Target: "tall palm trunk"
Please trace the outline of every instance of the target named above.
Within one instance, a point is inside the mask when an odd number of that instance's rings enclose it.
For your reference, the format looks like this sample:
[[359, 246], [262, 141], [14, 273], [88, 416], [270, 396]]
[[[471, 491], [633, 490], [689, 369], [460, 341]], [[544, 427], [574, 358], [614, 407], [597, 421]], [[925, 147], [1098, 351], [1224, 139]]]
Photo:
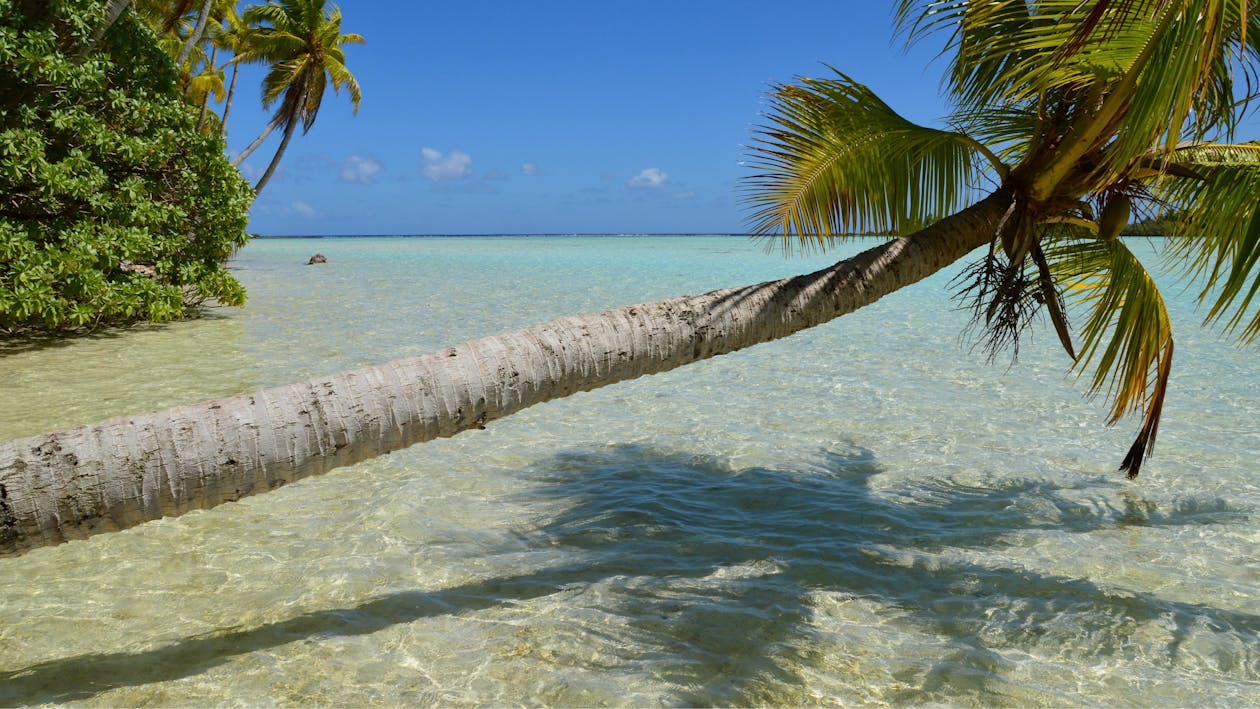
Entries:
[[284, 152], [294, 133], [297, 125], [297, 120], [291, 120], [286, 126], [281, 142], [266, 170], [254, 187], [255, 194], [259, 193], [268, 182], [277, 168]]
[[93, 52], [100, 43], [106, 33], [130, 5], [132, 0], [110, 0], [107, 4], [103, 22], [94, 29], [91, 36], [80, 50], [77, 56], [81, 58]]
[[213, 0], [205, 0], [199, 14], [197, 22], [182, 46], [176, 60], [176, 66], [182, 68], [192, 49], [200, 40], [208, 22]]
[[263, 143], [275, 128], [279, 126], [283, 119], [279, 116], [275, 116], [272, 120], [265, 128], [261, 134], [239, 154], [233, 158], [231, 162], [232, 166], [238, 166]]
[[[208, 106], [210, 93], [208, 90], [202, 97], [196, 129], [200, 134], [203, 130], [208, 111]], [[218, 48], [213, 46], [208, 64], [210, 69], [214, 70], [217, 58]]]
[[908, 238], [891, 241], [814, 273], [761, 284], [560, 319], [503, 335], [479, 339], [426, 356], [400, 360], [269, 390], [0, 443], [0, 556], [227, 502], [420, 442], [478, 427], [538, 403], [680, 366], [793, 334], [875, 302], [882, 296], [930, 276], [990, 240], [1010, 198], [1000, 192]]
[[239, 63], [233, 63], [233, 67], [232, 76], [226, 96], [225, 103], [220, 124], [220, 136], [225, 138], [227, 134], [227, 123], [232, 105], [239, 69]]

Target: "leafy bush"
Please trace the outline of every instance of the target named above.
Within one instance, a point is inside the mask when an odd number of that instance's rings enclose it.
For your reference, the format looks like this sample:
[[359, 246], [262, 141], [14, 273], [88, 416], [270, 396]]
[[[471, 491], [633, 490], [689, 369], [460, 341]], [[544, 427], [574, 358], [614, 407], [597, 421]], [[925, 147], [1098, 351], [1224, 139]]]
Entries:
[[0, 332], [63, 330], [181, 317], [208, 298], [236, 306], [244, 302], [244, 289], [224, 268], [224, 260], [247, 239], [245, 228], [252, 191], [225, 158], [222, 138], [197, 133], [195, 112], [180, 99], [176, 69], [150, 32], [128, 12], [113, 25], [100, 44], [85, 54], [92, 31], [105, 17], [101, 0], [0, 0]]

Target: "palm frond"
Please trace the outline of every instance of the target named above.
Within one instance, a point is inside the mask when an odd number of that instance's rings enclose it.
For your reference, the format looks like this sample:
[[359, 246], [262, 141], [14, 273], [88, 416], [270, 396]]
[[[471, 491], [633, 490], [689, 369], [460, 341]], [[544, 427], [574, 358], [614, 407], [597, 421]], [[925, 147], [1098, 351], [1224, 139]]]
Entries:
[[[349, 71], [341, 61], [331, 61], [326, 62], [326, 71], [335, 91], [339, 91], [344, 86], [348, 89], [353, 112], [357, 113], [362, 97], [361, 88], [355, 77]], [[332, 52], [328, 55], [332, 60]]]
[[1091, 396], [1105, 392], [1110, 405], [1109, 424], [1115, 424], [1128, 413], [1142, 413], [1144, 424], [1120, 467], [1131, 478], [1136, 477], [1155, 440], [1171, 368], [1173, 341], [1171, 324], [1162, 295], [1146, 268], [1121, 240], [1078, 239], [1060, 241], [1046, 251], [1046, 258], [1057, 279], [1067, 286], [1068, 299], [1088, 309], [1088, 316], [1081, 331], [1082, 345], [1077, 365], [1079, 370], [1094, 369], [1088, 389]]
[[1219, 325], [1245, 343], [1253, 342], [1260, 334], [1260, 312], [1252, 308], [1260, 284], [1260, 142], [1231, 145], [1196, 145], [1177, 150], [1169, 162], [1176, 171], [1156, 183], [1164, 198], [1174, 209], [1185, 212], [1169, 253], [1183, 266], [1183, 273], [1201, 287], [1200, 302], [1210, 304], [1205, 320]]
[[799, 84], [779, 86], [772, 96], [770, 124], [759, 131], [757, 141], [749, 148], [751, 167], [759, 172], [745, 179], [745, 202], [754, 210], [750, 218], [754, 232], [798, 235], [805, 244], [811, 237], [824, 247], [828, 239], [856, 232], [901, 233], [919, 228], [967, 205], [980, 170], [975, 163], [981, 156], [995, 163], [994, 169], [1004, 169], [993, 155], [965, 134], [920, 126], [901, 117], [865, 86], [838, 72], [835, 79], [802, 79]]
[[[934, 31], [949, 31], [946, 49], [951, 55], [950, 94], [966, 111], [984, 112], [997, 105], [1035, 107], [1043, 119], [1062, 128], [1050, 138], [1064, 147], [1054, 164], [1039, 166], [1032, 194], [1042, 200], [1086, 156], [1096, 172], [1095, 183], [1117, 182], [1134, 159], [1157, 145], [1169, 151], [1185, 139], [1201, 140], [1231, 134], [1240, 114], [1234, 81], [1241, 76], [1250, 92], [1241, 97], [1244, 104], [1252, 97], [1257, 61], [1257, 13], [1247, 13], [1248, 0], [1101, 0], [1091, 3], [1074, 0], [996, 0], [979, 4], [965, 0], [900, 0], [897, 21], [912, 39]], [[1070, 107], [1070, 113], [1055, 117], [1053, 112], [1056, 105]]]
[[1079, 26], [1088, 20], [1089, 12], [1079, 0], [1043, 0], [1031, 4], [1024, 0], [997, 0], [978, 4], [968, 0], [901, 0], [896, 13], [896, 24], [912, 43], [931, 34], [948, 33], [944, 53], [951, 57], [947, 81], [950, 94], [963, 108], [978, 109], [1013, 103], [1035, 104], [1043, 100], [1047, 92], [1068, 87], [1079, 87], [1097, 80], [1100, 74], [1115, 74], [1123, 62], [1116, 56], [1122, 45], [1113, 45], [1108, 53], [1093, 51], [1065, 54], [1062, 49], [1079, 31]]
[[190, 79], [187, 91], [189, 97], [193, 102], [198, 103], [207, 96], [212, 96], [213, 100], [219, 102], [223, 101], [226, 95], [226, 89], [223, 69], [206, 65], [200, 73]]

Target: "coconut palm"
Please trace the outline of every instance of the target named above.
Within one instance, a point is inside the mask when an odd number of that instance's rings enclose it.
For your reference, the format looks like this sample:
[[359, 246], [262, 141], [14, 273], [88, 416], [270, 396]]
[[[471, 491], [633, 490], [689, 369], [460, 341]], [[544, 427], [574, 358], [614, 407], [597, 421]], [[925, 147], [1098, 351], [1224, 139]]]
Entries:
[[322, 104], [325, 88], [329, 82], [337, 92], [346, 87], [356, 114], [361, 100], [360, 85], [346, 67], [343, 45], [364, 43], [364, 38], [357, 34], [342, 34], [340, 30], [342, 17], [338, 7], [326, 8], [324, 0], [274, 0], [264, 5], [249, 7], [242, 16], [247, 24], [256, 25], [248, 34], [234, 61], [267, 63], [271, 68], [263, 80], [263, 105], [267, 108], [279, 101], [279, 105], [270, 123], [256, 140], [234, 159], [233, 164], [238, 165], [278, 127], [284, 128], [282, 141], [263, 175], [255, 186], [255, 191], [260, 191], [274, 173], [298, 123], [302, 124], [304, 133], [310, 130]]
[[[1208, 142], [1231, 133], [1251, 97], [1235, 95], [1235, 77], [1254, 82], [1260, 26], [1256, 14], [1234, 0], [1046, 0], [1031, 8], [1024, 0], [903, 2], [898, 5], [898, 23], [915, 38], [944, 29], [952, 57], [947, 89], [959, 108], [947, 129], [922, 128], [902, 119], [864, 86], [842, 75], [780, 87], [753, 156], [758, 172], [747, 185], [757, 227], [828, 243], [853, 229], [907, 234], [817, 272], [788, 279], [562, 319], [430, 354], [246, 395], [27, 438], [0, 445], [0, 553], [11, 553], [232, 500], [415, 443], [480, 427], [535, 403], [676, 367], [789, 335], [865, 306], [989, 245], [970, 273], [967, 290], [994, 347], [1014, 343], [1033, 310], [1044, 309], [1057, 324], [1065, 347], [1109, 397], [1113, 416], [1135, 410], [1143, 416], [1141, 432], [1122, 465], [1134, 475], [1153, 442], [1172, 357], [1172, 335], [1166, 310], [1148, 272], [1115, 235], [1129, 207], [1163, 203], [1188, 209], [1173, 254], [1208, 286], [1209, 317], [1250, 340], [1260, 331], [1260, 318], [1250, 313], [1260, 252], [1260, 157], [1256, 145]], [[1064, 292], [1089, 309], [1077, 354], [1059, 297]], [[986, 176], [994, 181], [987, 194], [975, 195]]]
[[[1081, 370], [1092, 370], [1090, 392], [1107, 394], [1112, 424], [1128, 412], [1142, 415], [1141, 428], [1120, 468], [1135, 478], [1155, 439], [1171, 369], [1175, 341], [1164, 302], [1147, 269], [1117, 237], [1133, 210], [1151, 215], [1164, 208], [1187, 210], [1173, 250], [1191, 273], [1208, 275], [1203, 298], [1217, 296], [1208, 315], [1252, 340], [1260, 328], [1260, 317], [1244, 315], [1260, 281], [1252, 281], [1260, 230], [1254, 207], [1260, 192], [1260, 145], [1232, 143], [1234, 128], [1254, 95], [1235, 95], [1235, 72], [1255, 86], [1259, 14], [1238, 0], [1109, 0], [1087, 4], [1074, 0], [1005, 0], [979, 5], [961, 0], [901, 0], [897, 21], [913, 38], [948, 29], [951, 60], [946, 82], [957, 107], [945, 130], [906, 122], [863, 85], [842, 74], [778, 88], [770, 125], [754, 150], [761, 173], [750, 181], [757, 227], [830, 242], [855, 229], [910, 233], [964, 205], [985, 178], [1005, 205], [986, 256], [969, 270], [963, 291], [985, 333], [990, 353], [1018, 345], [1020, 333], [1040, 309], [1046, 311], [1067, 352]], [[1066, 320], [1063, 294], [1087, 309], [1078, 357]]]
[[215, 46], [233, 54], [233, 58], [229, 63], [233, 69], [226, 93], [220, 124], [220, 136], [226, 136], [228, 119], [230, 115], [236, 87], [240, 64], [235, 58], [244, 48], [249, 28], [234, 7], [227, 6], [216, 20], [211, 30], [212, 40]]
[[212, 6], [215, 0], [204, 0], [196, 16], [195, 23], [188, 33], [176, 57], [175, 61], [177, 66], [182, 66], [189, 57], [193, 49], [201, 40], [211, 16]]

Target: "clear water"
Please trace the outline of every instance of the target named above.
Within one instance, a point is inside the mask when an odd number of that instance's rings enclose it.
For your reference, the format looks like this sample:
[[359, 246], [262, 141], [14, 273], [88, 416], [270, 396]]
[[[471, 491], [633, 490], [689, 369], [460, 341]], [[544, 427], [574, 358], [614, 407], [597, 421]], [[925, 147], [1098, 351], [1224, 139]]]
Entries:
[[[1155, 457], [1134, 484], [1114, 472], [1138, 423], [1106, 429], [1101, 402], [1087, 402], [1050, 332], [1040, 331], [1014, 368], [986, 365], [958, 340], [966, 318], [947, 302], [948, 274], [788, 340], [530, 409], [483, 430], [428, 444], [215, 509], [0, 561], [0, 704], [158, 705], [741, 705], [872, 704], [1180, 706], [1260, 706], [1260, 430], [1255, 355], [1201, 331], [1190, 297], [1179, 295], [1177, 366]], [[738, 237], [532, 238], [271, 240], [251, 242], [234, 262], [251, 295], [249, 306], [190, 322], [69, 342], [5, 345], [0, 358], [0, 439], [239, 392], [438, 348], [558, 316], [789, 275], [835, 260], [838, 254], [789, 260]], [[329, 256], [326, 266], [303, 265], [316, 250]]]

